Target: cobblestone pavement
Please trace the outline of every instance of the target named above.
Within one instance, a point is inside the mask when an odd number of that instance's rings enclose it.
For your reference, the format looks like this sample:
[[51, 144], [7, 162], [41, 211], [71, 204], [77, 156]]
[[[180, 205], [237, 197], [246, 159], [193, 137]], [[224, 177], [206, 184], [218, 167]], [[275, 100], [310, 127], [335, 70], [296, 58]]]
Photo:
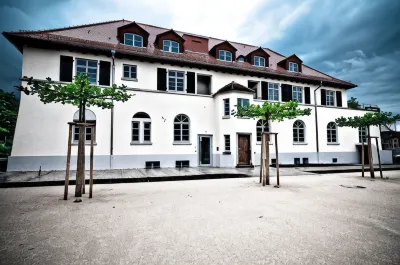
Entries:
[[[40, 187], [0, 189], [0, 263], [9, 265], [18, 264], [174, 264], [263, 264], [400, 264], [400, 171], [387, 171], [384, 175], [390, 179], [361, 178], [358, 173], [292, 176], [287, 176], [281, 180], [281, 188], [259, 186], [257, 177], [247, 178], [102, 185], [94, 185], [94, 199], [84, 196], [81, 203], [73, 203], [73, 196], [67, 201], [62, 200], [63, 187]], [[74, 191], [70, 186], [70, 197]]]

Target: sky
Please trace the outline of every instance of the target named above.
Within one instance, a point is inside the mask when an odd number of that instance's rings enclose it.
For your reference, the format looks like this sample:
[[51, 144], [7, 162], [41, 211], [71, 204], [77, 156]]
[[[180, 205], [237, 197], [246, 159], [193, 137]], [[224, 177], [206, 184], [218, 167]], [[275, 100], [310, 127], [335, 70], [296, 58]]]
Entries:
[[[203, 35], [215, 37], [269, 48], [287, 56], [296, 53], [305, 64], [338, 78], [357, 84], [357, 88], [348, 91], [348, 98], [356, 97], [360, 103], [378, 105], [383, 111], [400, 112], [400, 0], [381, 0], [377, 1], [357, 0], [205, 0], [198, 1], [180, 0], [40, 0], [1, 0], [0, 5], [0, 31], [37, 30], [85, 24], [111, 20], [125, 19]], [[21, 75], [22, 56], [1, 34], [0, 44], [0, 88], [12, 91]]]

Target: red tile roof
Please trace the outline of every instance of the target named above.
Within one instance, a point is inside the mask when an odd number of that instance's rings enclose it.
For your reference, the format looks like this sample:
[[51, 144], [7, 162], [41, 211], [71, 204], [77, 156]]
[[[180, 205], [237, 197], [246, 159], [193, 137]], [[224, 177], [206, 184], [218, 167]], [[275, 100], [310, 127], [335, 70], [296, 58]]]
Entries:
[[233, 81], [232, 82], [226, 85], [221, 88], [216, 92], [212, 95], [214, 96], [217, 94], [219, 94], [225, 92], [234, 91], [238, 91], [250, 93], [254, 93], [254, 90], [240, 84]]
[[[26, 40], [39, 40], [56, 44], [61, 44], [80, 47], [97, 50], [106, 50], [114, 49], [118, 52], [134, 56], [140, 56], [154, 60], [173, 61], [191, 64], [218, 67], [222, 70], [232, 70], [245, 71], [246, 73], [263, 74], [283, 79], [288, 78], [302, 82], [313, 81], [321, 81], [344, 88], [352, 88], [357, 86], [352, 83], [337, 79], [314, 69], [303, 64], [302, 73], [296, 73], [290, 72], [280, 67], [277, 63], [288, 58], [268, 48], [262, 48], [270, 55], [269, 60], [270, 66], [265, 68], [257, 67], [245, 62], [240, 63], [234, 62], [226, 62], [218, 60], [207, 53], [198, 53], [187, 51], [183, 53], [179, 54], [164, 52], [154, 47], [154, 43], [157, 35], [172, 30], [140, 23], [136, 23], [149, 33], [148, 46], [144, 48], [133, 47], [120, 44], [117, 38], [117, 29], [122, 26], [132, 23], [131, 21], [123, 20], [112, 21], [64, 28], [36, 31], [3, 32], [3, 35], [11, 41], [16, 47]], [[230, 41], [229, 43], [238, 50], [236, 52], [236, 57], [245, 56], [260, 47]], [[178, 31], [174, 31], [181, 36], [186, 35], [197, 36], [208, 39], [209, 50], [216, 45], [225, 41], [215, 38], [201, 36], [194, 34]]]

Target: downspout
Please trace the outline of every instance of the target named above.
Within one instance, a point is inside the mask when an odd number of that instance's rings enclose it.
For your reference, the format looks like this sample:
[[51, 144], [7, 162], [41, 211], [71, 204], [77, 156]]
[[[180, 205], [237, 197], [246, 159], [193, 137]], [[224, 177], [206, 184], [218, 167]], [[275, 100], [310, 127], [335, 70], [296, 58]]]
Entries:
[[[110, 169], [112, 169], [113, 151], [113, 136], [114, 118], [114, 106], [112, 106], [111, 109], [111, 114], [110, 129], [111, 127], [110, 136]], [[112, 60], [112, 87], [115, 83], [115, 63], [114, 58], [115, 60], [115, 55], [116, 51], [115, 50], [111, 50]], [[113, 100], [112, 98], [112, 102], [113, 104]]]
[[318, 165], [320, 163], [319, 154], [319, 141], [318, 124], [318, 120], [317, 107], [316, 92], [318, 89], [322, 87], [322, 80], [320, 84], [315, 90], [314, 88], [314, 106], [315, 112], [314, 110], [315, 115], [316, 133], [316, 145], [317, 157], [317, 161]]

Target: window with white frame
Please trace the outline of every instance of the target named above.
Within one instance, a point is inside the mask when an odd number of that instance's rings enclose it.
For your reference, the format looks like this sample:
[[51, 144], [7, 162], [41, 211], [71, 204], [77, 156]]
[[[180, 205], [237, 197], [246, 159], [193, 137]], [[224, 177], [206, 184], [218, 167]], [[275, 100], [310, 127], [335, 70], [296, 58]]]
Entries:
[[367, 141], [367, 128], [365, 127], [361, 127], [359, 128], [358, 129], [359, 143], [365, 142], [364, 143]]
[[330, 106], [334, 106], [335, 104], [335, 91], [333, 91], [327, 90], [326, 93], [326, 105]]
[[132, 79], [136, 80], [137, 78], [137, 66], [135, 65], [128, 65], [124, 64], [123, 67], [123, 75], [124, 79]]
[[268, 83], [268, 100], [280, 101], [279, 100], [279, 84], [277, 83]]
[[223, 50], [219, 50], [219, 56], [218, 58], [219, 60], [231, 62], [232, 60], [232, 53], [229, 51]]
[[244, 62], [245, 61], [244, 57], [239, 57], [238, 60], [238, 62]]
[[149, 115], [147, 113], [143, 112], [139, 112], [132, 116], [132, 137], [131, 142], [135, 144], [146, 144], [151, 143], [151, 119]]
[[190, 121], [188, 116], [184, 114], [179, 114], [175, 117], [174, 122], [174, 142], [189, 142], [190, 136]]
[[239, 98], [237, 100], [237, 106], [239, 106], [243, 107], [247, 105], [249, 105], [249, 99]]
[[126, 45], [138, 47], [143, 47], [143, 38], [142, 36], [130, 33], [124, 33], [124, 44]]
[[303, 121], [299, 120], [298, 120], [294, 122], [293, 127], [293, 142], [296, 143], [304, 143], [305, 141], [305, 125]]
[[260, 143], [261, 143], [262, 139], [262, 133], [267, 132], [269, 132], [269, 125], [267, 121], [265, 120], [261, 120], [261, 119], [257, 121], [256, 126], [256, 130], [257, 142]]
[[292, 97], [293, 101], [298, 101], [296, 102], [302, 103], [302, 87], [294, 86], [293, 85], [292, 92]]
[[289, 62], [289, 71], [292, 72], [297, 72], [299, 71], [298, 66], [298, 64], [293, 62]]
[[230, 116], [230, 99], [228, 98], [223, 100], [224, 104], [224, 116]]
[[337, 135], [337, 125], [333, 122], [329, 122], [327, 126], [327, 142], [330, 143], [336, 143], [338, 142]]
[[254, 65], [256, 66], [265, 67], [265, 58], [263, 57], [258, 56], [254, 56]]
[[171, 91], [183, 92], [184, 90], [184, 77], [185, 73], [184, 72], [176, 71], [170, 71], [172, 70], [168, 71], [168, 90]]
[[230, 152], [231, 151], [230, 142], [230, 135], [224, 135], [225, 150], [226, 152]]
[[[96, 139], [96, 130], [95, 126], [93, 127], [88, 127], [85, 128], [84, 136], [85, 140], [85, 144], [90, 144], [91, 142], [91, 138], [94, 137], [93, 140], [95, 143]], [[90, 123], [96, 125], [96, 117], [93, 111], [86, 109], [85, 112], [85, 118], [84, 122], [86, 123]], [[78, 144], [79, 138], [79, 127], [77, 126], [73, 126], [72, 131], [73, 132], [73, 136], [72, 143], [74, 144]], [[80, 110], [76, 111], [73, 117], [73, 121], [75, 122], [79, 122], [79, 111]], [[92, 128], [93, 128], [93, 132], [92, 129]]]
[[98, 61], [85, 59], [76, 59], [76, 75], [83, 74], [84, 74], [88, 75], [89, 81], [90, 83], [97, 84], [97, 69]]
[[163, 40], [163, 51], [168, 52], [179, 53], [179, 43], [175, 41], [167, 40]]

